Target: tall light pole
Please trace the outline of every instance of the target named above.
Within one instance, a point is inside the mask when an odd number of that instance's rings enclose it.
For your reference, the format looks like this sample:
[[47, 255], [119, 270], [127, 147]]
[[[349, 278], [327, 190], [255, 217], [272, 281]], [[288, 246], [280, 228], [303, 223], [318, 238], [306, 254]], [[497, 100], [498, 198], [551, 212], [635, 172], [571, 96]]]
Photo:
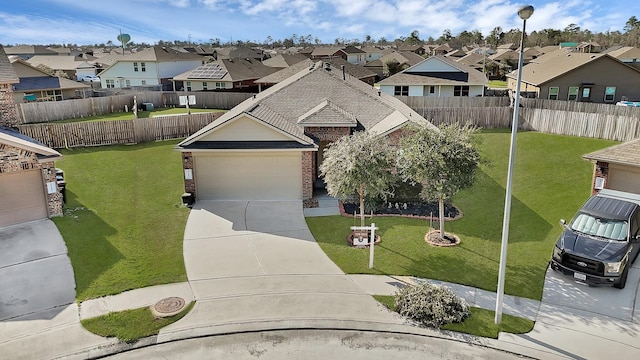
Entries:
[[521, 41], [519, 51], [519, 55], [516, 90], [515, 94], [511, 134], [511, 140], [505, 200], [501, 247], [500, 262], [496, 303], [495, 318], [495, 324], [500, 325], [502, 318], [502, 314], [504, 291], [506, 264], [506, 257], [508, 241], [510, 213], [511, 208], [513, 169], [514, 163], [519, 112], [520, 100], [520, 92], [522, 77], [523, 54], [526, 26], [526, 20], [534, 13], [534, 7], [530, 5], [521, 7], [518, 11], [518, 15], [523, 21], [523, 27]]

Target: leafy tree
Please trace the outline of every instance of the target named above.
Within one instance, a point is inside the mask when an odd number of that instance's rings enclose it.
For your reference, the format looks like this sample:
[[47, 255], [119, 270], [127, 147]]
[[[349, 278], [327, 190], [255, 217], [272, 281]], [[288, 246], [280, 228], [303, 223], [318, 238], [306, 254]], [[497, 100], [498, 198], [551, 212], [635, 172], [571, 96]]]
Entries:
[[387, 71], [387, 76], [390, 76], [395, 74], [403, 70], [402, 66], [401, 65], [398, 61], [394, 60], [389, 60], [383, 64]]
[[394, 178], [390, 170], [393, 166], [393, 149], [385, 137], [379, 137], [368, 131], [354, 133], [349, 136], [345, 136], [330, 145], [324, 152], [324, 159], [320, 167], [320, 172], [327, 185], [327, 191], [332, 197], [347, 198], [357, 193], [359, 197], [361, 224], [364, 227], [364, 199], [381, 198], [385, 199], [390, 193], [390, 188]]
[[422, 40], [419, 37], [419, 31], [417, 30], [413, 30], [408, 38], [406, 38], [406, 43], [410, 45], [417, 45], [422, 44]]
[[439, 201], [440, 236], [445, 237], [444, 220], [444, 202], [459, 191], [469, 187], [473, 184], [476, 171], [480, 161], [480, 156], [476, 146], [475, 128], [456, 124], [440, 126], [438, 131], [420, 127], [414, 127], [411, 134], [402, 138], [400, 142], [401, 150], [397, 158], [397, 168], [402, 180], [422, 184], [421, 198], [427, 201]]

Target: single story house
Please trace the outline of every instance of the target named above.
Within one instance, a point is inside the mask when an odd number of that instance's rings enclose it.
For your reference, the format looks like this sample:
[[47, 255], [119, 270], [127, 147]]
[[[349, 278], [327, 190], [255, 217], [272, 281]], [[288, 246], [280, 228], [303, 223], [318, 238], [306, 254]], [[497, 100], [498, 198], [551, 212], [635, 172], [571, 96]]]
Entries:
[[312, 197], [324, 148], [334, 141], [353, 132], [367, 129], [382, 136], [389, 136], [393, 143], [402, 135], [404, 126], [412, 122], [436, 129], [432, 124], [399, 100], [323, 62], [319, 61], [236, 106], [216, 120], [178, 144], [175, 148], [182, 153], [185, 192], [190, 193], [197, 199], [228, 200], [256, 199], [269, 200], [306, 200]]
[[[535, 93], [537, 98], [544, 99], [585, 102], [608, 103], [615, 103], [624, 99], [632, 101], [640, 101], [640, 89], [637, 85], [640, 81], [640, 70], [628, 65], [606, 53], [592, 54], [563, 50], [559, 50], [540, 56], [522, 68], [521, 92]], [[508, 89], [515, 90], [517, 81], [517, 75], [515, 71], [506, 75]]]
[[173, 91], [201, 91], [220, 90], [251, 92], [257, 92], [259, 87], [255, 83], [256, 80], [278, 71], [279, 69], [265, 65], [261, 61], [253, 59], [236, 58], [232, 59], [221, 59], [204, 64], [172, 77]]
[[486, 76], [481, 72], [467, 65], [455, 61], [454, 59], [442, 56], [432, 56], [413, 66], [389, 77], [379, 82], [381, 91], [393, 96], [426, 96], [437, 97], [468, 96], [472, 97], [483, 96], [485, 87], [488, 83]]
[[35, 67], [26, 61], [16, 56], [11, 56], [9, 59], [14, 70], [17, 74], [19, 78], [19, 82], [13, 85], [13, 94], [16, 103], [35, 101], [58, 101], [80, 97], [86, 92], [91, 89], [91, 86], [86, 84], [65, 78], [50, 75], [46, 72]]
[[640, 138], [634, 140], [613, 146], [584, 155], [583, 158], [594, 162], [594, 172], [592, 186], [592, 193], [596, 193], [603, 188], [640, 194]]

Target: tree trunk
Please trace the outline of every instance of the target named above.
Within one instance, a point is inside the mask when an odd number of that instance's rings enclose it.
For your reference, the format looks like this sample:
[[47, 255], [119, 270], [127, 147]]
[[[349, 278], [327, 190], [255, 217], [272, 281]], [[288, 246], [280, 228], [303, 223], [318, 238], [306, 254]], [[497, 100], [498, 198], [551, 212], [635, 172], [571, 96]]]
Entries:
[[361, 225], [363, 227], [365, 226], [364, 203], [364, 186], [365, 185], [361, 184], [359, 192], [360, 207]]
[[444, 240], [445, 236], [444, 223], [445, 219], [444, 212], [445, 207], [444, 206], [444, 199], [440, 197], [439, 202], [439, 212], [440, 232], [441, 236]]

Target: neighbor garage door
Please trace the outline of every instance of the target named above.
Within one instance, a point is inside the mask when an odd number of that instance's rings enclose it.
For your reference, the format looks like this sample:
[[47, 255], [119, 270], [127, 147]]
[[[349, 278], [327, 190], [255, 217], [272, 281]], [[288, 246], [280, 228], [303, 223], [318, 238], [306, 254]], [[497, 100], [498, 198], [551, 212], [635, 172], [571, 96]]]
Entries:
[[0, 226], [5, 226], [48, 217], [41, 172], [40, 170], [32, 170], [15, 173], [10, 173], [0, 174]]
[[213, 154], [196, 154], [195, 159], [196, 195], [198, 199], [257, 200], [279, 200], [302, 199], [301, 154], [296, 152], [221, 152]]
[[610, 164], [607, 188], [622, 191], [636, 193], [640, 194], [640, 170], [636, 167], [627, 166], [615, 164]]

